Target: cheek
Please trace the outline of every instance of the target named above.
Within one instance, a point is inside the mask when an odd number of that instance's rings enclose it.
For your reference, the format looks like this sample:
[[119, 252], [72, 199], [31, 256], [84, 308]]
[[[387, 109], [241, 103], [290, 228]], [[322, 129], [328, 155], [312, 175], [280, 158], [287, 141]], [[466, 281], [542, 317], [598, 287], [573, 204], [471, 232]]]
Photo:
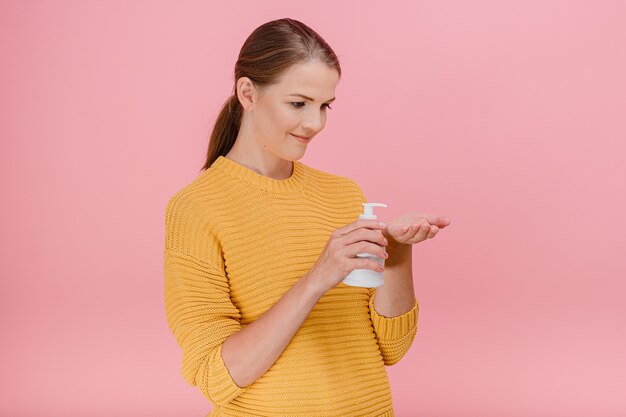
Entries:
[[258, 114], [258, 117], [256, 121], [258, 127], [263, 134], [264, 135], [270, 135], [270, 137], [274, 137], [277, 131], [282, 130], [285, 122], [285, 117], [284, 112], [277, 108], [265, 108], [262, 114]]
[[296, 111], [290, 109], [288, 104], [283, 106], [279, 106], [273, 110], [272, 119], [274, 124], [277, 129], [284, 130], [292, 131], [294, 129], [294, 125], [297, 126], [299, 122], [298, 116]]

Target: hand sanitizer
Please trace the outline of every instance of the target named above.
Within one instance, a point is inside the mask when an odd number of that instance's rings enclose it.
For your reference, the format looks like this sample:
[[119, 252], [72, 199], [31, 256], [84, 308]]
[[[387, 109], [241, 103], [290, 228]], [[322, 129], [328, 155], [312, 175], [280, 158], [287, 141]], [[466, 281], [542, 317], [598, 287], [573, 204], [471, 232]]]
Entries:
[[[355, 269], [346, 276], [342, 282], [348, 285], [361, 287], [372, 288], [382, 286], [384, 283], [383, 273], [367, 269]], [[377, 219], [377, 216], [373, 212], [373, 207], [379, 206], [380, 207], [387, 207], [387, 205], [382, 203], [362, 203], [364, 207], [364, 212], [358, 217], [361, 219]], [[380, 258], [368, 253], [358, 253], [356, 257], [364, 257], [372, 259], [384, 266], [384, 259]]]

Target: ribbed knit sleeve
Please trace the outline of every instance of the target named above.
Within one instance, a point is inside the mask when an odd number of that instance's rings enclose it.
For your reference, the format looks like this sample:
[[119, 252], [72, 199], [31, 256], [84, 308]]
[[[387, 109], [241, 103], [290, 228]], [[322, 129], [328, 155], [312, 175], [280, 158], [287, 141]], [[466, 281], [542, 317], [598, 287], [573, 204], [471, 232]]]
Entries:
[[181, 375], [190, 384], [198, 387], [204, 396], [218, 406], [228, 403], [242, 393], [247, 388], [236, 385], [225, 366], [221, 354], [221, 349], [225, 339], [241, 329], [240, 321], [241, 315], [239, 311], [230, 299], [228, 281], [221, 267], [208, 262], [201, 254], [208, 251], [194, 250], [214, 247], [215, 243], [211, 242], [208, 233], [202, 233], [202, 221], [177, 200], [173, 199], [168, 206], [166, 217], [166, 246], [164, 252], [164, 288], [166, 320], [182, 351]]
[[387, 317], [380, 314], [374, 309], [374, 300], [376, 288], [370, 289], [369, 309], [374, 329], [379, 346], [385, 365], [390, 366], [396, 364], [406, 353], [412, 344], [416, 334], [418, 321], [419, 305], [417, 299], [411, 310], [397, 316], [391, 317]]
[[[398, 316], [388, 317], [379, 314], [374, 307], [374, 299], [376, 288], [369, 289], [370, 296], [369, 301], [369, 310], [371, 319], [379, 346], [385, 365], [390, 366], [396, 364], [406, 353], [412, 344], [416, 334], [419, 308], [417, 299], [412, 309]], [[366, 196], [356, 181], [350, 180], [357, 189], [362, 203], [367, 202]]]

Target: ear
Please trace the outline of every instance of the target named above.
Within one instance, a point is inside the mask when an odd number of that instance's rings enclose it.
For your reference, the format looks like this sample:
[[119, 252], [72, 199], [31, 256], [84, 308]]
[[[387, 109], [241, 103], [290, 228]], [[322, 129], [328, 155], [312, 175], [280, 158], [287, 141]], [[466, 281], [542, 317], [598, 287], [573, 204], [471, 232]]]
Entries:
[[237, 95], [239, 100], [241, 104], [244, 109], [249, 110], [256, 103], [258, 95], [257, 89], [251, 80], [247, 77], [240, 77], [237, 81]]

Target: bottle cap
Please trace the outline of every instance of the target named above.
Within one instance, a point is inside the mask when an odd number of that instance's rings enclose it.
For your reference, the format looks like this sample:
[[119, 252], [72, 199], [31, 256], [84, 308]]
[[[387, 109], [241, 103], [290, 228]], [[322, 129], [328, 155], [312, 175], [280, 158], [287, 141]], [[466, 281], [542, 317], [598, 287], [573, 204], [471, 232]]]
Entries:
[[381, 203], [361, 203], [364, 207], [364, 212], [358, 217], [361, 219], [377, 219], [377, 217], [374, 213], [373, 211], [373, 207], [389, 207], [385, 204]]

